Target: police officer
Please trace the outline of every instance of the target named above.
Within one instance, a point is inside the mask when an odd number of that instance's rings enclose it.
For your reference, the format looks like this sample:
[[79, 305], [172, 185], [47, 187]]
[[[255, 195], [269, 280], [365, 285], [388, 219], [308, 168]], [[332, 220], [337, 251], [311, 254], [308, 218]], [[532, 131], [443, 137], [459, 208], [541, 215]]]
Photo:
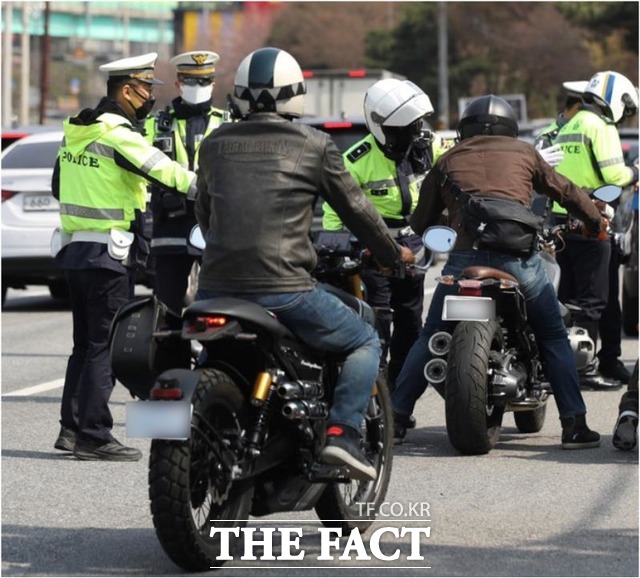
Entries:
[[[616, 124], [637, 112], [638, 94], [633, 84], [624, 75], [611, 71], [597, 72], [588, 82], [582, 96], [584, 104], [567, 123], [559, 129], [555, 141], [562, 149], [565, 157], [556, 170], [579, 186], [591, 190], [606, 184], [624, 186], [638, 182], [638, 168], [625, 166]], [[574, 304], [581, 308], [576, 317], [576, 323], [588, 330], [591, 339], [597, 344], [599, 323], [609, 298], [610, 276], [611, 242], [584, 237], [576, 227], [565, 235], [565, 249], [557, 253], [557, 260], [562, 270], [559, 294], [561, 301]], [[597, 388], [620, 387], [622, 381], [603, 379], [602, 375], [609, 377], [625, 377], [618, 370], [620, 351], [610, 356], [606, 348], [604, 357], [600, 356], [600, 374], [589, 375], [582, 379], [582, 384]], [[573, 221], [568, 214], [570, 226]]]
[[[345, 165], [401, 244], [417, 252], [423, 247], [420, 238], [411, 231], [407, 219], [415, 207], [421, 182], [434, 161], [453, 143], [447, 143], [437, 135], [425, 129], [424, 119], [434, 111], [428, 96], [410, 80], [384, 79], [377, 82], [368, 89], [364, 101], [365, 122], [371, 133], [344, 152]], [[401, 279], [382, 275], [376, 267], [364, 270], [363, 278], [368, 290], [368, 303], [374, 308], [381, 327], [384, 344], [382, 355], [383, 365], [389, 353], [388, 380], [391, 389], [409, 350], [417, 338], [422, 324], [424, 293], [424, 275], [407, 276]], [[323, 228], [327, 230], [338, 230], [344, 226], [335, 212], [325, 201], [324, 205]]]
[[[148, 140], [182, 166], [193, 171], [197, 169], [199, 147], [202, 139], [221, 124], [228, 114], [212, 106], [215, 67], [220, 55], [210, 51], [193, 51], [177, 55], [169, 61], [177, 70], [176, 86], [180, 95], [172, 101], [172, 106], [147, 119], [145, 127]], [[155, 266], [155, 293], [171, 310], [180, 313], [184, 305], [191, 271], [195, 261], [200, 259], [201, 252], [188, 243], [189, 233], [196, 223], [192, 201], [177, 196], [153, 185], [151, 204], [153, 220], [153, 236], [151, 242], [151, 251]]]
[[61, 431], [53, 447], [63, 451], [72, 451], [76, 458], [84, 460], [135, 461], [141, 458], [140, 450], [122, 445], [111, 434], [113, 422], [108, 403], [115, 382], [111, 370], [108, 347], [109, 328], [117, 310], [133, 296], [132, 267], [144, 263], [145, 253], [140, 235], [140, 220], [145, 207], [147, 181], [162, 186], [180, 196], [195, 196], [195, 173], [186, 170], [148, 143], [142, 135], [144, 121], [154, 104], [153, 85], [161, 83], [153, 77], [157, 53], [149, 54], [115, 61], [101, 66], [100, 70], [108, 73], [107, 94], [94, 109], [86, 109], [64, 122], [64, 138], [58, 154], [52, 180], [53, 195], [60, 201], [61, 230], [51, 239], [57, 265], [64, 269], [69, 288], [73, 319], [73, 350], [67, 365], [61, 408]]

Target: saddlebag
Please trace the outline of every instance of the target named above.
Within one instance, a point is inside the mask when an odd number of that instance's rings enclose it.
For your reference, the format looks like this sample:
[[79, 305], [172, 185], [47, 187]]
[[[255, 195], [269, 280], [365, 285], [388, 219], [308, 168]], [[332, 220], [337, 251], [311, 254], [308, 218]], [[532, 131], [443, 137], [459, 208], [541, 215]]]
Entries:
[[110, 330], [110, 354], [112, 370], [116, 378], [129, 390], [132, 395], [141, 399], [147, 399], [157, 376], [166, 370], [177, 368], [190, 368], [190, 342], [182, 339], [178, 334], [169, 336], [153, 336], [155, 332], [178, 330], [181, 326], [181, 319], [170, 312], [167, 307], [154, 296], [135, 299], [122, 306], [116, 314]]

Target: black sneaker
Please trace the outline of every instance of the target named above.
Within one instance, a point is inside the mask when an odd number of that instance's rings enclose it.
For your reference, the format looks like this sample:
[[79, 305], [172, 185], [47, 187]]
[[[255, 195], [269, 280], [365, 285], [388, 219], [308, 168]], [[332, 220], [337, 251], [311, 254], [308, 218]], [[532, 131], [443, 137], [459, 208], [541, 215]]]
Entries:
[[614, 447], [620, 450], [627, 451], [635, 449], [637, 440], [638, 413], [635, 411], [627, 410], [621, 412], [617, 420], [614, 430], [612, 441]]
[[348, 466], [350, 477], [357, 480], [372, 481], [376, 479], [377, 474], [376, 470], [364, 455], [361, 449], [361, 438], [360, 433], [351, 427], [336, 425], [328, 426], [326, 442], [320, 456], [321, 461], [327, 464]]
[[124, 446], [114, 438], [110, 441], [101, 441], [78, 438], [73, 451], [74, 456], [80, 460], [120, 461], [136, 461], [140, 460], [142, 456], [142, 452], [138, 449]]
[[77, 435], [75, 431], [65, 427], [61, 426], [58, 438], [57, 439], [54, 444], [54, 448], [61, 451], [73, 452], [76, 441]]
[[394, 432], [393, 439], [395, 445], [401, 445], [403, 442], [406, 435], [407, 429], [415, 428], [416, 422], [414, 416], [406, 416], [395, 412], [393, 413], [394, 421]]
[[599, 446], [600, 442], [600, 436], [597, 432], [590, 430], [586, 423], [586, 419], [584, 414], [566, 418], [561, 418], [562, 430], [562, 449], [585, 449]]
[[598, 368], [599, 374], [606, 378], [619, 381], [623, 384], [627, 384], [631, 378], [631, 374], [622, 361], [617, 358], [612, 364], [606, 363], [600, 363]]

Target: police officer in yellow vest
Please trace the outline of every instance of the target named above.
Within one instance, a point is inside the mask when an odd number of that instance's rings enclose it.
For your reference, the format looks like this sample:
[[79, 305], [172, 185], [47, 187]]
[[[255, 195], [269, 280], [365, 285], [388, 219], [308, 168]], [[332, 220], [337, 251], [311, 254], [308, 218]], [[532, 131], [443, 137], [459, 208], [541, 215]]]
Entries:
[[64, 122], [64, 135], [52, 177], [52, 192], [60, 203], [61, 230], [52, 239], [52, 250], [57, 264], [65, 270], [72, 305], [74, 346], [67, 367], [61, 406], [61, 431], [53, 447], [63, 451], [71, 451], [80, 460], [137, 461], [141, 456], [140, 450], [122, 445], [111, 434], [113, 422], [108, 403], [115, 382], [111, 370], [108, 347], [109, 328], [116, 311], [133, 296], [133, 266], [144, 261], [144, 251], [141, 247], [140, 224], [146, 202], [148, 181], [161, 186], [181, 197], [195, 197], [195, 173], [185, 169], [148, 143], [142, 135], [144, 121], [154, 104], [153, 85], [161, 83], [153, 77], [157, 53], [151, 53], [123, 59], [103, 65], [100, 70], [108, 73], [107, 94], [94, 109], [86, 109]]
[[[625, 186], [638, 182], [638, 168], [625, 166], [617, 127], [618, 123], [637, 112], [638, 94], [636, 87], [624, 75], [611, 71], [595, 73], [586, 85], [583, 95], [584, 106], [558, 131], [555, 141], [564, 153], [564, 158], [556, 170], [581, 187], [592, 190], [606, 184]], [[585, 238], [577, 228], [565, 235], [565, 249], [556, 255], [562, 272], [559, 294], [561, 301], [579, 306], [581, 310], [576, 317], [576, 323], [587, 329], [593, 341], [597, 343], [599, 321], [608, 301], [609, 291], [609, 268], [611, 253], [611, 243], [607, 240]], [[621, 382], [603, 380], [602, 376], [614, 378], [621, 375], [618, 358], [606, 359], [600, 357], [600, 375], [596, 374], [582, 383], [593, 387], [619, 387]]]
[[[193, 51], [177, 55], [169, 61], [177, 70], [176, 86], [180, 94], [172, 102], [172, 106], [147, 119], [145, 127], [148, 140], [182, 166], [197, 171], [199, 146], [203, 138], [213, 131], [228, 117], [227, 113], [212, 106], [215, 67], [220, 55], [210, 51]], [[151, 207], [153, 218], [153, 237], [151, 241], [151, 250], [155, 267], [155, 283], [154, 290], [159, 299], [175, 312], [180, 313], [185, 303], [185, 297], [192, 268], [202, 252], [188, 243], [189, 233], [196, 223], [192, 201], [169, 193], [157, 187], [152, 187]]]
[[[428, 96], [410, 80], [384, 79], [369, 87], [364, 100], [365, 121], [371, 133], [344, 152], [345, 165], [390, 228], [395, 231], [398, 241], [416, 252], [422, 248], [421, 239], [410, 230], [407, 219], [417, 204], [420, 185], [433, 162], [453, 143], [446, 143], [437, 135], [425, 130], [424, 119], [434, 111]], [[409, 350], [415, 341], [421, 328], [424, 294], [424, 275], [408, 276], [402, 279], [383, 276], [374, 268], [364, 271], [363, 278], [368, 290], [368, 302], [375, 310], [383, 333], [384, 343], [382, 358], [384, 364], [389, 352], [388, 379], [392, 388]], [[328, 204], [324, 203], [323, 229], [337, 230], [343, 227], [342, 221]], [[392, 321], [394, 330], [391, 336]]]

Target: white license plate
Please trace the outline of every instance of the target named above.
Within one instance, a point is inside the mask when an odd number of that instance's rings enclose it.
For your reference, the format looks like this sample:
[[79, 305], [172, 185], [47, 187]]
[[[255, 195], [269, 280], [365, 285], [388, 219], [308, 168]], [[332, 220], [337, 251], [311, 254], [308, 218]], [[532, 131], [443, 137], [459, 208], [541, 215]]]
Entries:
[[126, 404], [126, 437], [133, 438], [178, 439], [188, 439], [190, 434], [191, 411], [192, 407], [190, 403], [174, 401], [131, 401]]
[[486, 321], [495, 319], [495, 301], [489, 297], [469, 297], [468, 296], [445, 296], [442, 317], [443, 320], [452, 321]]
[[46, 194], [40, 195], [25, 195], [23, 199], [23, 211], [59, 211], [59, 203], [52, 195]]

